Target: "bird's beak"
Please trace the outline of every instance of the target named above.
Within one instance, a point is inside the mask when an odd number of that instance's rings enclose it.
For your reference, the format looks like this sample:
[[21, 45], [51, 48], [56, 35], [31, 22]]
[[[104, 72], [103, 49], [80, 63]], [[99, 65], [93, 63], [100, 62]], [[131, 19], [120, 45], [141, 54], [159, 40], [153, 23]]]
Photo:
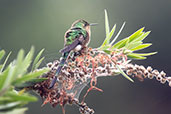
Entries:
[[90, 26], [94, 26], [98, 25], [98, 23], [90, 23]]

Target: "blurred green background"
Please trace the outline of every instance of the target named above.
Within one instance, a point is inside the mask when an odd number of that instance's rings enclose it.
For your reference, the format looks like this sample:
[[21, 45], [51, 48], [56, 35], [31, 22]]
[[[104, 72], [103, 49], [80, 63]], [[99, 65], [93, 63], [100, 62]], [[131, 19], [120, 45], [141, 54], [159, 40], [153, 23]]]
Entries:
[[[58, 52], [63, 46], [63, 37], [65, 32], [76, 19], [84, 19], [91, 23], [92, 22], [96, 22], [100, 24], [92, 29], [92, 39], [90, 45], [92, 47], [98, 47], [103, 41], [105, 36], [104, 25], [104, 9], [107, 9], [111, 27], [117, 22], [117, 32], [124, 21], [127, 21], [126, 26], [119, 39], [126, 37], [134, 32], [138, 29], [144, 26], [146, 27], [145, 31], [152, 30], [152, 32], [145, 42], [152, 42], [154, 45], [143, 52], [158, 51], [157, 55], [149, 57], [147, 60], [140, 61], [136, 61], [133, 63], [141, 64], [146, 66], [150, 65], [159, 70], [165, 70], [169, 75], [171, 67], [170, 57], [171, 59], [170, 49], [171, 39], [170, 35], [171, 19], [171, 0], [159, 0], [161, 1], [153, 0], [0, 0], [0, 48], [6, 50], [7, 52], [12, 51], [13, 53], [10, 60], [14, 59], [16, 56], [18, 51], [22, 48], [28, 51], [32, 45], [36, 47], [36, 52], [40, 51], [43, 48], [47, 49], [43, 55], [51, 55], [52, 53], [56, 54], [55, 58], [58, 58], [62, 55]], [[86, 101], [90, 107], [94, 108], [96, 114], [166, 114], [170, 114], [171, 98], [171, 88], [167, 85], [163, 85], [155, 80], [146, 80], [142, 83], [135, 79], [135, 83], [130, 82], [121, 76], [115, 77], [98, 78], [98, 87], [105, 91], [102, 93], [95, 91], [90, 92], [86, 99]], [[61, 114], [61, 107], [53, 108], [48, 104], [43, 107], [40, 107], [42, 103], [41, 98], [38, 102], [32, 103], [28, 105], [30, 107], [26, 114], [34, 114], [38, 113], [45, 114]], [[79, 114], [78, 109], [74, 106], [66, 106], [66, 114]], [[84, 90], [81, 96], [86, 92]]]

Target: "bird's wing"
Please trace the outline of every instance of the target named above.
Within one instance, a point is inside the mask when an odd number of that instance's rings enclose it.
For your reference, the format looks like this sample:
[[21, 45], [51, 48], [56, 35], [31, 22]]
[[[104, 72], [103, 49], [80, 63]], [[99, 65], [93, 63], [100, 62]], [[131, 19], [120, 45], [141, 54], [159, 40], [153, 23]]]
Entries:
[[71, 44], [66, 46], [62, 49], [60, 51], [61, 53], [65, 53], [70, 51], [74, 49], [79, 43], [81, 43], [84, 38], [83, 35], [80, 35], [80, 37], [75, 39], [75, 41]]

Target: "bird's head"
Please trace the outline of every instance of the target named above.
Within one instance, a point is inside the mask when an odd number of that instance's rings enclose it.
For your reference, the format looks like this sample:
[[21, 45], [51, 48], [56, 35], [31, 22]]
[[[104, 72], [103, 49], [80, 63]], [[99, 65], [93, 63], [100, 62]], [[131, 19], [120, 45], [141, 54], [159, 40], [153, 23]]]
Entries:
[[72, 24], [72, 26], [70, 27], [75, 28], [79, 28], [83, 29], [90, 30], [90, 26], [98, 25], [96, 23], [92, 23], [90, 24], [86, 21], [82, 19], [80, 19], [76, 21]]

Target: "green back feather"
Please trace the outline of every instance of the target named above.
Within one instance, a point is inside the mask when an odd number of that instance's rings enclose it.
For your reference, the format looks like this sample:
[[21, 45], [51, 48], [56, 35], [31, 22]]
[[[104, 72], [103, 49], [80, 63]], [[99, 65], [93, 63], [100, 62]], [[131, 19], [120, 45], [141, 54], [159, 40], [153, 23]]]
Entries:
[[[73, 43], [75, 39], [79, 37], [81, 35], [83, 35], [85, 38], [87, 34], [86, 35], [86, 30], [83, 28], [76, 29], [72, 28], [67, 32], [67, 33], [65, 37], [66, 37], [66, 45], [69, 45]], [[77, 28], [79, 27], [74, 27]]]

